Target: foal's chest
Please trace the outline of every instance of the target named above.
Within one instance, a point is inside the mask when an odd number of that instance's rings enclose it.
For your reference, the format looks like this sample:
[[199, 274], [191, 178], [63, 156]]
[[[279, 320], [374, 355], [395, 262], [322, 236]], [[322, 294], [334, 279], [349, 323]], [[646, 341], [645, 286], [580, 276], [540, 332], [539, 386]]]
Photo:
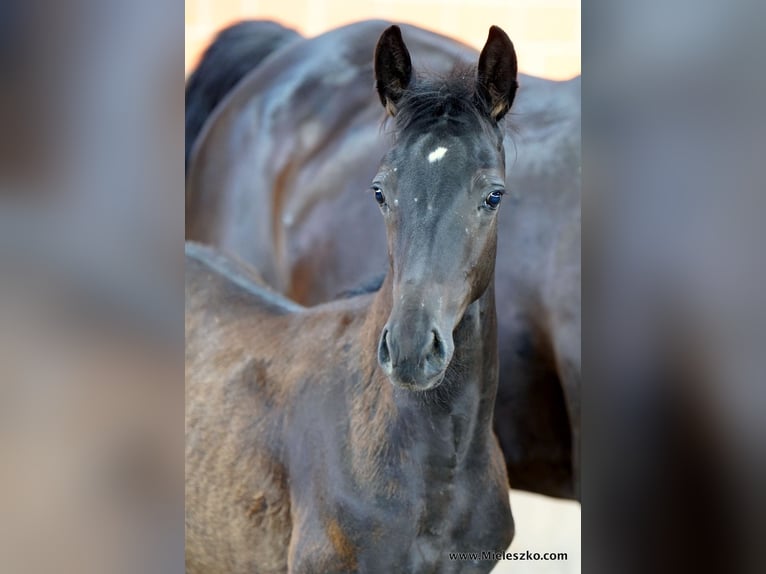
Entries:
[[449, 554], [468, 552], [502, 551], [506, 549], [511, 540], [513, 528], [506, 490], [493, 489], [491, 484], [475, 477], [464, 477], [460, 484], [435, 486], [427, 497], [427, 505], [419, 522], [417, 531], [406, 551], [405, 571], [445, 573], [456, 572], [489, 572], [495, 564], [490, 561], [462, 561]]
[[[506, 549], [512, 537], [512, 522], [506, 491], [492, 488], [490, 482], [467, 476], [456, 483], [431, 484], [426, 494], [418, 485], [410, 485], [406, 496], [400, 496], [386, 504], [379, 503], [369, 506], [338, 502], [325, 510], [322, 552], [312, 555], [311, 548], [317, 549], [317, 544], [307, 544], [305, 553], [298, 562], [306, 568], [296, 568], [294, 572], [318, 572], [322, 571], [380, 573], [445, 574], [460, 572], [481, 573], [490, 571], [495, 562], [460, 560], [450, 557], [450, 553], [491, 551], [498, 552]], [[328, 519], [326, 512], [335, 509], [334, 515]]]

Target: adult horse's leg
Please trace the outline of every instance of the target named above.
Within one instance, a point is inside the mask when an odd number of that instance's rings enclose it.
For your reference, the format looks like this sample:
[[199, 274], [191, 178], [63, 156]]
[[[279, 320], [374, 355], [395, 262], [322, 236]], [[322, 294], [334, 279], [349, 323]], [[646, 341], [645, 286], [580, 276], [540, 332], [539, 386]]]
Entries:
[[193, 146], [205, 122], [217, 105], [246, 74], [257, 67], [267, 56], [284, 46], [301, 38], [300, 34], [275, 22], [269, 21], [248, 20], [239, 22], [221, 30], [212, 43], [205, 51], [197, 67], [190, 76], [186, 84], [185, 97], [186, 112], [185, 121], [185, 158], [187, 171]]
[[548, 308], [550, 312], [550, 329], [557, 370], [566, 401], [572, 435], [572, 469], [574, 496], [579, 499], [580, 492], [580, 402], [581, 364], [581, 227], [579, 213], [563, 229], [550, 263], [549, 282], [546, 290], [548, 297]]
[[499, 385], [494, 416], [494, 429], [504, 454], [511, 488], [563, 498], [573, 498], [572, 475], [571, 429], [566, 399], [562, 389], [547, 331], [541, 323], [541, 317], [533, 317], [526, 313], [523, 308], [504, 308], [505, 317], [499, 330], [500, 360], [500, 372], [506, 375], [505, 383]]

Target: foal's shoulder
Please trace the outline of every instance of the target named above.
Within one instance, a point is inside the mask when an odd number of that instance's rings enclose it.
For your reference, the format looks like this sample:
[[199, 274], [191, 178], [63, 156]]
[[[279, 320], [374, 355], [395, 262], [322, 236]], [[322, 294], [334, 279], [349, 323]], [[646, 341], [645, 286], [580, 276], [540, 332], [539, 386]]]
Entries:
[[211, 247], [195, 243], [187, 242], [185, 249], [185, 277], [187, 306], [221, 307], [227, 309], [244, 311], [250, 308], [253, 312], [264, 311], [274, 314], [285, 314], [303, 310], [301, 306], [269, 288], [255, 269], [242, 262], [223, 254]]

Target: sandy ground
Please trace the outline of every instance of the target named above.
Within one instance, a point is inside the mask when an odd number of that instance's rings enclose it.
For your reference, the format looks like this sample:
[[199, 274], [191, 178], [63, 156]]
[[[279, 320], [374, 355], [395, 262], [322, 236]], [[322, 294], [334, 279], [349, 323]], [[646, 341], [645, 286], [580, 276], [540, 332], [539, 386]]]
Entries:
[[525, 573], [546, 574], [573, 574], [581, 572], [581, 525], [580, 521], [581, 509], [579, 502], [559, 500], [539, 495], [516, 491], [511, 494], [511, 504], [516, 527], [516, 534], [508, 552], [527, 552], [533, 553], [556, 552], [567, 552], [567, 561], [501, 561], [493, 571], [493, 574], [521, 574]]

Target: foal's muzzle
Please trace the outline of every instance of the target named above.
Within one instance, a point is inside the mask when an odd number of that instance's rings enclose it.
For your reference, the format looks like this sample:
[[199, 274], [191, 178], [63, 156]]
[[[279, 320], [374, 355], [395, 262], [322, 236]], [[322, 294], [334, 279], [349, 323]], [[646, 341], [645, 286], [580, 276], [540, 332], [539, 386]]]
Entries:
[[445, 371], [451, 359], [454, 349], [451, 332], [445, 337], [441, 330], [431, 322], [419, 321], [417, 317], [411, 317], [409, 321], [389, 321], [382, 331], [378, 347], [378, 360], [381, 367], [394, 385], [410, 390], [422, 391], [434, 388], [442, 382]]

